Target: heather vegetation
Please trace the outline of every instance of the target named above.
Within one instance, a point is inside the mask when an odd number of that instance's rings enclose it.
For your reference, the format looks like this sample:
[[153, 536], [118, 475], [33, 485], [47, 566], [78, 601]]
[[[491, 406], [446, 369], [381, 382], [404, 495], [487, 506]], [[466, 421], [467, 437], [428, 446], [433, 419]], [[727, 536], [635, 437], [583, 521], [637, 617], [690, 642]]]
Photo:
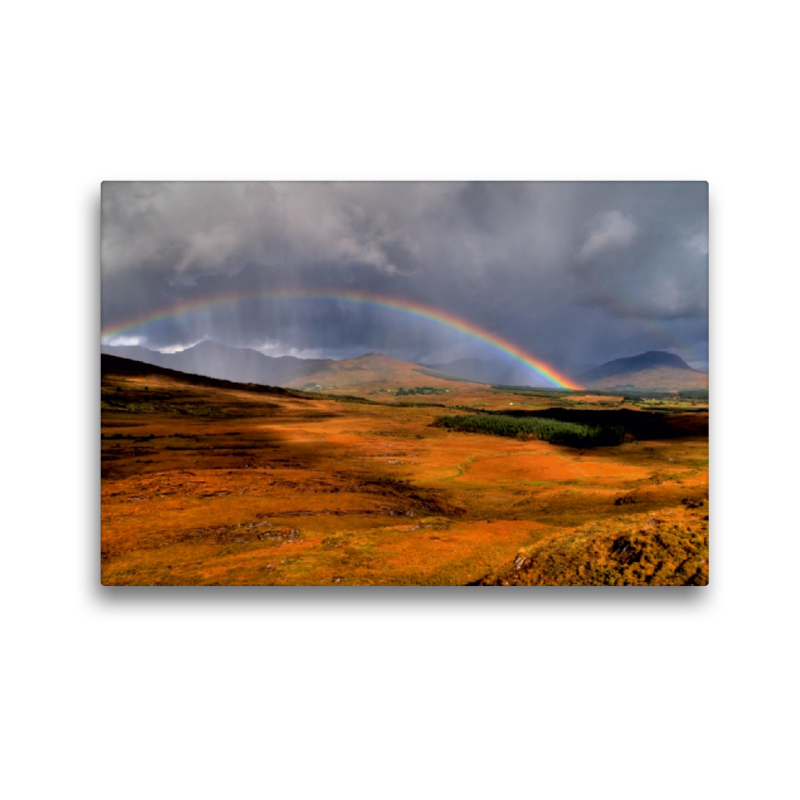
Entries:
[[660, 509], [658, 514], [632, 514], [625, 529], [607, 521], [596, 521], [582, 525], [562, 537], [550, 537], [520, 550], [516, 557], [503, 568], [475, 583], [479, 585], [610, 585], [621, 586], [644, 585], [691, 585], [702, 586], [708, 584], [708, 527], [707, 498], [703, 496], [682, 499], [682, 508]]
[[[102, 356], [102, 518], [101, 559], [103, 584], [411, 585], [508, 584], [702, 584], [707, 582], [708, 450], [706, 413], [666, 413], [660, 404], [652, 410], [549, 394], [522, 407], [515, 395], [458, 383], [435, 397], [396, 397], [397, 386], [420, 388], [416, 378], [346, 385], [384, 403], [361, 397], [230, 383]], [[482, 436], [450, 432], [462, 430], [501, 434]], [[628, 441], [621, 447], [594, 446]]]

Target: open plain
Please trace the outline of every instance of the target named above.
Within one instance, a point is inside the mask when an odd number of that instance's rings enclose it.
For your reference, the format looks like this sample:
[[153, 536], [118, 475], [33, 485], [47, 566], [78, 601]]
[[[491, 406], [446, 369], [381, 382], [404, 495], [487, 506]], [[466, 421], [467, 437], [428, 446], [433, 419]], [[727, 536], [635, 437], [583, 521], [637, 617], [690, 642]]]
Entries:
[[102, 356], [102, 581], [104, 585], [233, 585], [706, 584], [708, 580], [708, 460], [707, 405], [662, 401], [666, 434], [651, 439], [629, 436], [616, 446], [579, 448], [530, 439], [449, 430], [434, 424], [442, 415], [467, 414], [470, 410], [535, 412], [553, 408], [644, 411], [624, 397], [595, 394], [521, 393], [458, 380], [433, 395], [399, 395], [370, 383], [364, 398], [231, 383], [189, 375], [110, 356]]

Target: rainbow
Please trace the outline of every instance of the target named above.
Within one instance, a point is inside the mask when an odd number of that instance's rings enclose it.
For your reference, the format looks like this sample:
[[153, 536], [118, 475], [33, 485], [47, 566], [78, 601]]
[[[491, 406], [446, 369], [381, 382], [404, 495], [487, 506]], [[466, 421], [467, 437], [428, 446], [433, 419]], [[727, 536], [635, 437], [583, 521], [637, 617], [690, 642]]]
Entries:
[[234, 294], [220, 295], [210, 299], [197, 299], [183, 302], [112, 325], [103, 328], [101, 332], [101, 343], [107, 343], [111, 339], [141, 326], [215, 306], [255, 299], [300, 299], [338, 301], [393, 310], [417, 318], [432, 321], [462, 332], [481, 341], [523, 363], [558, 388], [578, 390], [582, 387], [510, 341], [504, 338], [448, 312], [411, 301], [359, 292], [327, 292], [296, 290], [279, 290], [252, 294]]

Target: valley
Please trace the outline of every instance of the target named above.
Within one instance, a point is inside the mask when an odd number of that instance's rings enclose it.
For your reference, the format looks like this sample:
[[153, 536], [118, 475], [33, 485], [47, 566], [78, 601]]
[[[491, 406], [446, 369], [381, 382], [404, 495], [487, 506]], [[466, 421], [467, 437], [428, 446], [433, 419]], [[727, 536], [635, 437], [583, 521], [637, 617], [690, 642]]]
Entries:
[[[371, 354], [340, 370], [323, 392], [240, 384], [191, 375], [108, 355], [102, 355], [102, 582], [106, 585], [237, 585], [706, 584], [708, 579], [708, 465], [707, 402], [674, 395], [665, 411], [657, 411], [658, 400], [592, 392], [515, 391], [464, 380], [449, 380], [386, 356]], [[553, 408], [572, 413], [609, 411], [658, 414], [665, 431], [651, 439], [628, 436], [617, 445], [581, 449], [530, 438], [449, 430], [436, 424], [442, 416], [480, 411], [542, 414]], [[318, 384], [323, 372], [308, 372], [303, 382]]]

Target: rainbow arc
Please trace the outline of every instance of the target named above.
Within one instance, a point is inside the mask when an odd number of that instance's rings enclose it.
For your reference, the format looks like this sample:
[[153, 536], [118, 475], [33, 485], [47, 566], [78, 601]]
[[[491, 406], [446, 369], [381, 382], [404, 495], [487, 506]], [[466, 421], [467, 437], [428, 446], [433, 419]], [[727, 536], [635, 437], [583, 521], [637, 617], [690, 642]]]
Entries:
[[577, 390], [582, 387], [513, 342], [449, 312], [404, 299], [358, 292], [326, 292], [298, 290], [281, 290], [250, 294], [236, 294], [220, 295], [213, 298], [191, 300], [139, 316], [105, 328], [101, 332], [101, 342], [106, 343], [111, 339], [149, 324], [217, 306], [256, 299], [295, 299], [337, 301], [386, 309], [413, 317], [438, 323], [477, 339], [524, 364], [557, 388]]

